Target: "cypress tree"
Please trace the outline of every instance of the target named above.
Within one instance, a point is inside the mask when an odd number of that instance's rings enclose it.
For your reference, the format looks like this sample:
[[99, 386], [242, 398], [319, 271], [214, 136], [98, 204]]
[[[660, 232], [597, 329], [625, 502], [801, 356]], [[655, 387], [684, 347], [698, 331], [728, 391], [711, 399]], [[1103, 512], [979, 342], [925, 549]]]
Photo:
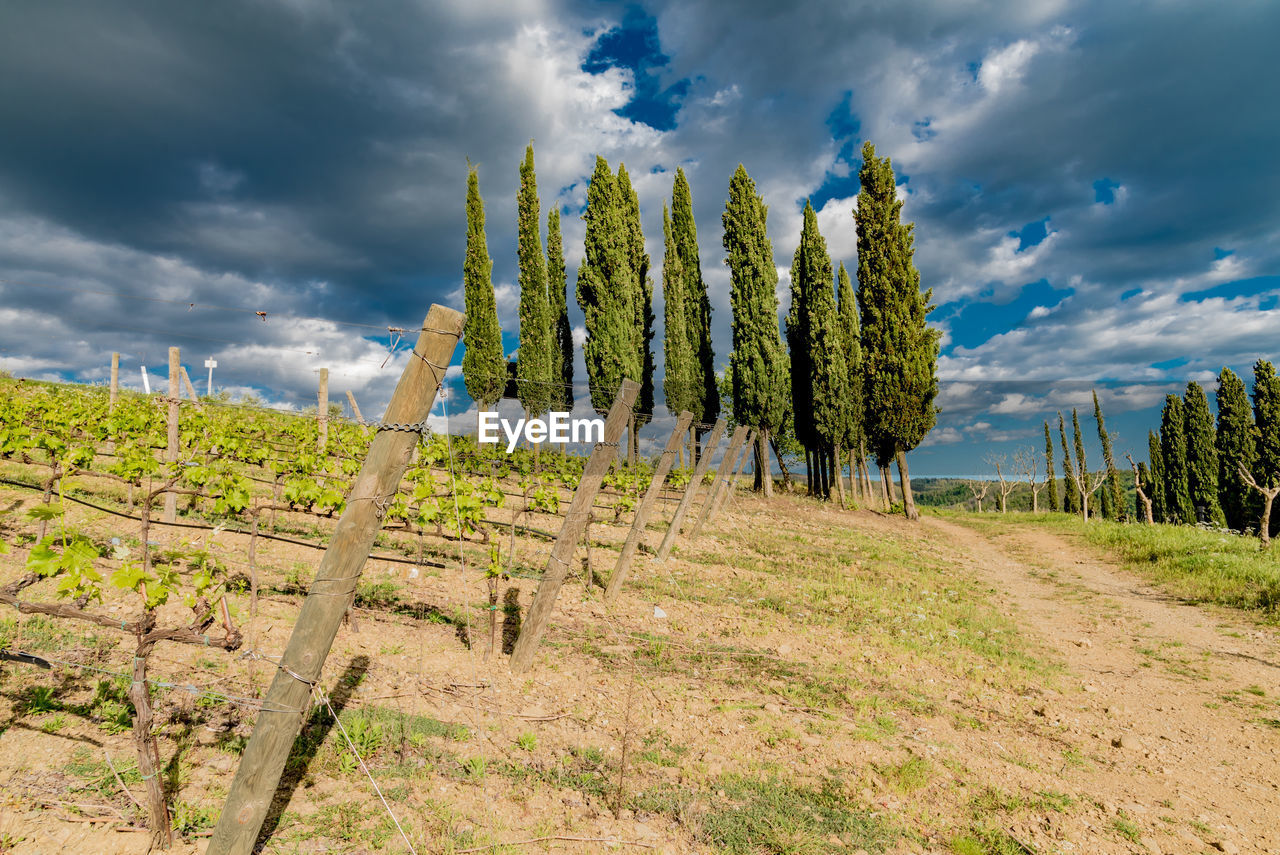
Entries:
[[567, 309], [567, 278], [563, 249], [559, 207], [555, 206], [548, 213], [547, 268], [548, 292], [553, 328], [552, 366], [550, 374], [551, 380], [559, 385], [552, 386], [552, 406], [562, 411], [571, 411], [573, 406], [573, 375], [574, 369], [572, 332]]
[[1058, 412], [1060, 439], [1063, 456], [1064, 484], [1063, 505], [1064, 512], [1072, 514], [1079, 512], [1080, 508], [1078, 493], [1074, 477], [1074, 468], [1065, 432], [1065, 423], [1061, 412]]
[[520, 288], [519, 316], [520, 320], [519, 347], [517, 358], [517, 395], [527, 413], [537, 415], [547, 412], [551, 399], [552, 320], [548, 295], [546, 262], [540, 236], [540, 216], [532, 145], [528, 145], [520, 170], [520, 187], [517, 201], [518, 219], [518, 280]]
[[587, 194], [587, 206], [583, 216], [586, 226], [583, 260], [578, 269], [576, 296], [584, 315], [587, 336], [584, 351], [593, 408], [600, 414], [606, 413], [613, 402], [622, 378], [640, 382], [642, 375], [640, 331], [636, 323], [640, 311], [637, 307], [638, 285], [634, 280], [627, 239], [621, 216], [623, 205], [619, 202], [617, 183], [605, 159], [598, 156]]
[[1152, 502], [1152, 511], [1155, 522], [1168, 522], [1168, 513], [1165, 498], [1165, 484], [1163, 462], [1162, 443], [1155, 431], [1149, 431], [1148, 436], [1149, 465], [1147, 475], [1148, 481], [1147, 492]]
[[1106, 484], [1104, 488], [1103, 504], [1104, 518], [1117, 520], [1127, 516], [1119, 475], [1114, 459], [1111, 439], [1106, 429], [1097, 394], [1095, 389], [1093, 395], [1094, 411], [1106, 469]]
[[[847, 389], [849, 378], [840, 323], [834, 294], [831, 261], [812, 206], [806, 202], [800, 242], [795, 254], [791, 271], [793, 302], [788, 321], [788, 338], [790, 345], [793, 412], [798, 428], [802, 407], [810, 412], [808, 427], [813, 448], [830, 459], [844, 438], [848, 423], [847, 409], [848, 405]], [[794, 388], [803, 384], [805, 398], [798, 397]], [[797, 359], [803, 359], [804, 369], [797, 368]], [[824, 490], [823, 495], [829, 499], [829, 490]]]
[[1187, 449], [1188, 492], [1196, 520], [1220, 527], [1225, 527], [1225, 519], [1218, 497], [1218, 463], [1213, 422], [1203, 388], [1193, 381], [1188, 383], [1184, 401], [1185, 430]]
[[[1257, 458], [1253, 475], [1260, 486], [1268, 487], [1280, 484], [1280, 380], [1271, 361], [1259, 360], [1254, 365], [1254, 385], [1253, 394], [1255, 425], [1257, 432]], [[1275, 534], [1277, 520], [1273, 520], [1268, 535]]]
[[664, 397], [668, 411], [674, 414], [686, 410], [699, 414], [701, 407], [695, 409], [691, 378], [693, 367], [693, 356], [687, 331], [688, 315], [685, 304], [685, 282], [682, 259], [676, 247], [672, 224], [668, 209], [664, 203], [663, 212], [664, 252], [662, 281], [664, 304]]
[[1076, 457], [1076, 472], [1081, 485], [1077, 491], [1079, 501], [1077, 508], [1087, 519], [1088, 513], [1088, 496], [1086, 492], [1090, 480], [1077, 410], [1073, 407], [1073, 439]]
[[1165, 513], [1170, 522], [1194, 524], [1196, 519], [1190, 496], [1188, 477], [1185, 409], [1181, 399], [1175, 395], [1168, 395], [1162, 412], [1161, 435], [1161, 451], [1165, 500]]
[[[850, 484], [857, 484], [859, 477], [857, 462], [863, 442], [863, 395], [862, 356], [859, 311], [849, 275], [842, 261], [837, 272], [837, 290], [841, 340], [843, 345], [847, 375], [847, 405], [845, 409], [846, 423], [840, 445], [850, 451]], [[853, 490], [855, 497], [862, 491], [854, 485]]]
[[1243, 531], [1256, 525], [1258, 514], [1256, 496], [1240, 475], [1240, 466], [1251, 473], [1255, 467], [1257, 455], [1256, 444], [1257, 429], [1254, 422], [1245, 385], [1241, 378], [1225, 366], [1219, 374], [1216, 401], [1218, 410], [1215, 442], [1218, 458], [1218, 472], [1219, 500], [1228, 527], [1236, 531]]
[[683, 302], [687, 317], [684, 327], [688, 338], [688, 345], [694, 361], [687, 376], [692, 396], [689, 408], [700, 422], [711, 424], [719, 416], [720, 404], [715, 371], [711, 332], [711, 305], [706, 285], [701, 270], [696, 225], [693, 214], [689, 184], [682, 168], [677, 168], [673, 186], [672, 211], [672, 238], [681, 262]]
[[465, 311], [464, 332], [463, 376], [466, 390], [481, 410], [491, 408], [501, 397], [506, 381], [506, 364], [491, 277], [492, 261], [488, 253], [485, 232], [484, 204], [479, 192], [477, 171], [474, 165], [469, 165], [466, 202], [467, 220], [466, 252], [463, 269]]
[[[649, 423], [654, 407], [654, 385], [655, 363], [652, 347], [655, 317], [652, 309], [653, 287], [649, 274], [650, 258], [645, 249], [638, 198], [624, 165], [620, 164], [617, 175], [617, 199], [621, 206], [621, 218], [635, 295], [633, 299], [635, 308], [636, 341], [638, 348], [638, 358], [641, 368], [640, 389], [634, 408], [634, 426]], [[638, 455], [638, 436], [634, 430], [630, 433], [633, 459]]]
[[902, 203], [896, 197], [896, 184], [890, 159], [877, 159], [874, 146], [868, 140], [862, 149], [861, 187], [854, 215], [857, 233], [859, 293], [858, 300], [862, 314], [862, 338], [867, 381], [865, 396], [866, 431], [879, 459], [896, 458], [902, 484], [904, 512], [909, 518], [919, 518], [910, 489], [905, 453], [917, 447], [936, 422], [935, 400], [938, 390], [936, 371], [940, 332], [926, 325], [933, 291], [921, 292], [918, 272], [913, 263], [913, 224], [900, 223]]
[[760, 432], [756, 453], [756, 488], [772, 494], [772, 480], [768, 463], [769, 435], [780, 428], [787, 409], [785, 397], [787, 360], [778, 324], [777, 273], [767, 232], [767, 208], [743, 166], [739, 164], [730, 182], [729, 195], [722, 218], [725, 261], [730, 270], [730, 294], [733, 350], [730, 357], [733, 383], [733, 416], [741, 424], [755, 425]]
[[1046, 419], [1043, 424], [1044, 428], [1045, 442], [1046, 476], [1048, 506], [1050, 511], [1057, 512], [1060, 508], [1058, 500], [1057, 483], [1054, 465], [1054, 450], [1049, 425]]
[[[819, 494], [821, 479], [816, 478], [818, 441], [816, 429], [816, 400], [812, 384], [814, 375], [813, 360], [819, 356], [814, 352], [811, 332], [813, 292], [819, 287], [815, 280], [819, 271], [809, 269], [818, 262], [806, 255], [813, 243], [809, 214], [812, 207], [806, 202], [800, 244], [796, 249], [790, 274], [790, 305], [786, 319], [785, 331], [790, 367], [790, 392], [794, 434], [806, 451], [809, 472], [810, 494]], [[815, 218], [812, 231], [817, 231]], [[827, 259], [828, 276], [830, 263]]]

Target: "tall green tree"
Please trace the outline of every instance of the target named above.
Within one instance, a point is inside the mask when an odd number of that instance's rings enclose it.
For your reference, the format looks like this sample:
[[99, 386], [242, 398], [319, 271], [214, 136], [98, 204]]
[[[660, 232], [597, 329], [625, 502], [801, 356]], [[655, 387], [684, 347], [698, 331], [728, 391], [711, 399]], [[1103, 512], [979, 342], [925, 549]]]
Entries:
[[576, 296], [584, 315], [586, 334], [584, 354], [593, 409], [602, 414], [607, 413], [623, 379], [642, 381], [642, 333], [636, 322], [643, 309], [638, 306], [639, 284], [635, 281], [630, 252], [630, 239], [623, 220], [624, 203], [620, 200], [617, 182], [605, 158], [599, 156], [587, 191], [587, 206], [582, 217], [586, 225], [583, 260], [578, 269]]
[[[1259, 360], [1254, 365], [1254, 385], [1253, 394], [1255, 425], [1257, 432], [1257, 458], [1253, 475], [1259, 486], [1266, 488], [1280, 486], [1280, 380], [1271, 361]], [[1260, 535], [1265, 533], [1264, 544], [1268, 542], [1271, 535], [1275, 534], [1275, 525], [1271, 522], [1270, 501], [1264, 497], [1262, 502], [1263, 514], [1259, 525]]]
[[756, 426], [760, 432], [756, 452], [756, 488], [772, 494], [772, 480], [768, 463], [768, 437], [781, 426], [786, 413], [786, 356], [778, 323], [777, 274], [767, 230], [767, 207], [743, 166], [739, 164], [731, 179], [725, 210], [722, 216], [725, 262], [730, 271], [730, 294], [733, 350], [730, 356], [733, 384], [734, 417], [741, 423]]
[[862, 315], [862, 337], [866, 382], [865, 398], [866, 432], [878, 459], [896, 458], [902, 485], [904, 512], [910, 518], [918, 518], [911, 489], [905, 454], [917, 446], [937, 422], [934, 401], [938, 393], [936, 370], [940, 332], [927, 324], [932, 291], [921, 292], [918, 272], [913, 263], [913, 224], [900, 223], [902, 203], [896, 196], [896, 184], [890, 158], [877, 159], [874, 146], [868, 141], [862, 149], [861, 187], [854, 215], [857, 233], [859, 303]]
[[1044, 423], [1046, 472], [1046, 477], [1048, 506], [1050, 511], [1060, 511], [1057, 489], [1057, 483], [1054, 462], [1054, 450], [1049, 425], [1046, 419]]
[[[638, 358], [641, 366], [640, 389], [634, 408], [633, 425], [642, 425], [651, 420], [655, 397], [655, 361], [652, 346], [654, 336], [653, 287], [649, 274], [650, 256], [646, 253], [638, 196], [632, 185], [625, 165], [619, 164], [617, 176], [617, 199], [622, 206], [621, 215], [632, 279], [636, 292], [634, 299], [637, 334]], [[633, 459], [638, 453], [638, 433], [631, 430], [631, 448]]]
[[[811, 448], [828, 467], [839, 460], [838, 452], [848, 427], [848, 391], [849, 375], [833, 287], [832, 266], [825, 241], [818, 228], [816, 211], [806, 202], [800, 242], [791, 267], [792, 303], [787, 326], [791, 369], [793, 412], [799, 430], [801, 411], [808, 410], [807, 429]], [[823, 489], [823, 496], [829, 498], [829, 489]], [[796, 393], [797, 386], [802, 388], [802, 397]]]
[[1149, 480], [1149, 485], [1146, 489], [1152, 503], [1153, 518], [1155, 522], [1168, 522], [1168, 510], [1166, 506], [1162, 443], [1156, 432], [1148, 431], [1148, 459], [1149, 463], [1147, 476]]
[[1105, 425], [1096, 390], [1093, 390], [1093, 401], [1098, 433], [1102, 449], [1106, 471], [1104, 514], [1106, 518], [1115, 520], [1127, 515], [1119, 474], [1114, 460], [1112, 442]]
[[[806, 448], [810, 493], [815, 495], [823, 492], [816, 459], [819, 443], [816, 427], [816, 403], [813, 386], [813, 362], [817, 355], [813, 353], [811, 330], [813, 292], [820, 286], [816, 281], [818, 258], [810, 258], [815, 242], [812, 232], [816, 230], [816, 217], [812, 229], [809, 220], [810, 205], [806, 203], [800, 243], [794, 256], [790, 276], [790, 304], [786, 320], [785, 331], [790, 367], [790, 391], [793, 426], [796, 438]], [[830, 262], [828, 257], [826, 261], [828, 276], [830, 272]]]
[[1089, 513], [1088, 508], [1090, 477], [1077, 410], [1073, 407], [1073, 440], [1076, 457], [1076, 475], [1079, 480], [1077, 488], [1077, 495], [1079, 499], [1078, 509], [1087, 520]]
[[1074, 468], [1071, 455], [1070, 447], [1067, 442], [1063, 414], [1058, 412], [1060, 440], [1063, 456], [1064, 483], [1063, 506], [1064, 512], [1072, 514], [1079, 512], [1080, 508]]
[[550, 376], [557, 385], [552, 386], [552, 406], [560, 411], [571, 412], [573, 405], [573, 378], [574, 368], [572, 330], [568, 314], [567, 280], [561, 229], [561, 214], [558, 206], [553, 206], [548, 213], [547, 267], [548, 293], [553, 329], [552, 363]]
[[711, 305], [706, 284], [701, 271], [696, 224], [693, 214], [690, 189], [684, 170], [678, 167], [674, 181], [671, 213], [672, 223], [672, 239], [680, 260], [680, 271], [683, 282], [682, 293], [686, 316], [685, 331], [694, 362], [689, 374], [692, 396], [690, 409], [701, 423], [711, 424], [720, 413], [720, 400], [717, 387], [711, 331]]
[[694, 360], [687, 328], [689, 316], [685, 306], [685, 280], [681, 255], [677, 249], [669, 211], [664, 203], [663, 210], [664, 252], [662, 281], [664, 305], [664, 370], [663, 381], [665, 402], [669, 412], [678, 413], [684, 410], [700, 414], [701, 406], [696, 407], [693, 386]]
[[1225, 527], [1225, 519], [1218, 497], [1218, 463], [1213, 420], [1204, 391], [1200, 384], [1193, 381], [1188, 383], [1184, 399], [1185, 430], [1187, 449], [1188, 492], [1196, 520], [1220, 527]]
[[546, 261], [540, 235], [540, 214], [532, 145], [528, 145], [520, 170], [520, 186], [517, 201], [518, 223], [518, 279], [520, 290], [519, 318], [520, 322], [519, 347], [516, 366], [517, 394], [527, 413], [537, 415], [547, 412], [552, 396], [552, 316], [548, 297]]
[[[848, 373], [847, 390], [846, 425], [840, 445], [849, 450], [850, 478], [852, 484], [857, 485], [865, 441], [863, 429], [863, 406], [864, 386], [862, 370], [862, 355], [859, 311], [849, 275], [842, 261], [837, 271], [837, 291], [841, 338], [844, 349], [846, 368]], [[853, 490], [855, 497], [862, 491], [855, 485]]]
[[469, 163], [466, 201], [467, 223], [466, 253], [463, 268], [465, 313], [464, 330], [464, 351], [462, 363], [464, 382], [468, 393], [477, 404], [479, 410], [491, 409], [501, 397], [506, 381], [506, 364], [491, 277], [492, 261], [487, 250], [484, 204], [479, 191], [477, 169]]
[[1196, 519], [1190, 495], [1187, 461], [1186, 422], [1185, 411], [1181, 398], [1175, 395], [1168, 395], [1162, 412], [1161, 427], [1161, 451], [1165, 501], [1165, 512], [1168, 521], [1186, 524], [1194, 524]]
[[1240, 473], [1241, 466], [1249, 473], [1255, 469], [1257, 454], [1257, 428], [1254, 421], [1245, 384], [1241, 378], [1225, 366], [1218, 376], [1218, 386], [1216, 394], [1217, 418], [1215, 443], [1218, 457], [1218, 476], [1219, 500], [1228, 527], [1238, 532], [1256, 526], [1258, 515], [1257, 502], [1252, 490], [1245, 482]]

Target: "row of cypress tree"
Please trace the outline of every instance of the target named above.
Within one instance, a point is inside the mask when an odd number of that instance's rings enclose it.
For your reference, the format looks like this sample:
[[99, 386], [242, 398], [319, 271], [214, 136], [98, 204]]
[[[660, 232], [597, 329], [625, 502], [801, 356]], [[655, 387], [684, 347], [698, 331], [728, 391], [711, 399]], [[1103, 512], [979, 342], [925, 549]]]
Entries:
[[[907, 516], [915, 516], [905, 455], [919, 444], [936, 420], [938, 331], [925, 324], [932, 292], [921, 292], [913, 257], [913, 224], [902, 224], [892, 163], [864, 145], [860, 195], [854, 214], [858, 251], [858, 295], [842, 262], [835, 275], [812, 205], [806, 203], [801, 241], [791, 267], [791, 302], [784, 345], [778, 318], [777, 273], [767, 229], [767, 206], [741, 163], [733, 174], [722, 219], [725, 262], [730, 271], [733, 348], [728, 363], [734, 421], [759, 429], [756, 457], [757, 488], [771, 493], [769, 448], [790, 425], [810, 456], [811, 488], [828, 497], [833, 478], [843, 494], [841, 452], [849, 452], [851, 484], [870, 495], [870, 476], [864, 460], [870, 450], [884, 472], [897, 461]], [[568, 325], [565, 269], [557, 209], [549, 213], [547, 251], [542, 250], [532, 145], [520, 167], [519, 226], [520, 344], [514, 368], [509, 370], [502, 350], [476, 170], [469, 169], [467, 204], [467, 250], [464, 273], [467, 314], [463, 371], [469, 393], [483, 409], [492, 406], [507, 388], [509, 371], [523, 406], [532, 414], [572, 406], [572, 342]], [[587, 326], [584, 353], [593, 408], [604, 412], [623, 377], [642, 382], [633, 427], [649, 418], [654, 405], [653, 290], [637, 195], [623, 164], [615, 171], [599, 156], [586, 194], [584, 257], [577, 274], [576, 296]], [[664, 394], [668, 411], [690, 410], [704, 427], [721, 412], [710, 332], [711, 307], [701, 269], [689, 184], [682, 169], [676, 169], [670, 209], [663, 208]]]
[[1214, 525], [1238, 531], [1257, 530], [1265, 542], [1276, 530], [1270, 519], [1271, 504], [1280, 483], [1280, 380], [1271, 361], [1259, 359], [1253, 368], [1252, 402], [1243, 380], [1225, 366], [1218, 376], [1216, 426], [1201, 384], [1190, 381], [1183, 396], [1167, 395], [1158, 430], [1148, 432], [1149, 466], [1138, 464], [1138, 477], [1149, 505], [1150, 517], [1155, 522]]
[[1063, 492], [1060, 506], [1054, 467], [1054, 448], [1049, 421], [1044, 421], [1047, 497], [1049, 510], [1083, 514], [1087, 519], [1090, 514], [1090, 502], [1095, 493], [1099, 493], [1100, 499], [1092, 514], [1116, 521], [1128, 518], [1123, 491], [1113, 452], [1113, 446], [1095, 389], [1093, 393], [1094, 418], [1103, 454], [1103, 469], [1095, 474], [1090, 472], [1085, 451], [1078, 411], [1072, 408], [1073, 444], [1068, 446], [1063, 413], [1057, 412], [1063, 467]]

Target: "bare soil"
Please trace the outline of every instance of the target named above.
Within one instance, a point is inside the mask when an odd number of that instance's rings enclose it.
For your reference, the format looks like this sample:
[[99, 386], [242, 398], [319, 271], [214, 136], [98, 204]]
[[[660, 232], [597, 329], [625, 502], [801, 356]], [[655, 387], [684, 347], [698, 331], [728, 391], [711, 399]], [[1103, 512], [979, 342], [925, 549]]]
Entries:
[[[324, 682], [385, 794], [419, 852], [789, 852], [990, 853], [1280, 852], [1280, 706], [1280, 638], [1246, 614], [1183, 605], [1160, 594], [1083, 544], [1034, 527], [928, 516], [918, 523], [787, 496], [765, 501], [739, 493], [696, 544], [683, 543], [663, 566], [641, 556], [619, 603], [608, 609], [583, 578], [567, 583], [533, 672], [514, 677], [501, 654], [486, 660], [488, 602], [479, 569], [437, 570], [371, 563], [365, 578], [389, 583], [399, 602], [357, 611], [329, 656]], [[118, 767], [131, 763], [128, 733], [110, 733], [93, 715], [28, 709], [32, 687], [51, 687], [67, 711], [92, 697], [95, 674], [63, 665], [48, 673], [5, 663], [0, 681], [0, 853], [137, 853], [147, 848], [130, 801], [100, 764], [108, 753]], [[266, 852], [406, 851], [379, 801], [336, 729], [318, 726]], [[162, 755], [174, 759], [171, 790], [189, 821], [189, 836], [175, 852], [203, 852], [201, 832], [220, 805], [255, 713], [170, 690], [161, 696]], [[157, 653], [157, 678], [249, 695], [266, 687], [271, 665], [171, 646]], [[282, 650], [301, 597], [268, 592], [248, 635], [250, 648], [271, 656]], [[40, 647], [66, 661], [120, 671], [128, 651], [79, 638], [37, 639], [21, 627], [13, 646]], [[259, 549], [278, 582], [316, 555], [278, 542]], [[517, 566], [540, 570], [551, 544], [521, 541]], [[617, 550], [597, 544], [589, 556], [595, 573], [607, 577]], [[537, 582], [517, 577], [504, 584], [526, 609]], [[17, 574], [25, 549], [0, 557], [0, 583]], [[592, 528], [606, 544], [620, 543], [626, 529]], [[830, 805], [857, 822], [818, 816]], [[110, 527], [111, 521], [85, 516], [84, 525]], [[224, 533], [228, 552], [244, 548]]]

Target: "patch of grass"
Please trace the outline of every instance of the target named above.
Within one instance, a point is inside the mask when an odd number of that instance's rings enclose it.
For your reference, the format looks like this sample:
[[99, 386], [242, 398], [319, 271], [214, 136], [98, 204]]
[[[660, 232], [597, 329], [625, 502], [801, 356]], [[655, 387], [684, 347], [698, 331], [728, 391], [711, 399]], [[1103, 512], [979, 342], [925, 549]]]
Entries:
[[885, 823], [849, 798], [842, 783], [835, 778], [826, 778], [816, 787], [803, 786], [779, 778], [755, 779], [732, 775], [718, 779], [717, 786], [724, 796], [717, 796], [699, 822], [699, 835], [707, 843], [733, 855], [815, 855], [833, 852], [851, 852], [857, 849], [879, 850], [892, 839], [891, 831]]
[[518, 736], [516, 742], [517, 747], [525, 751], [532, 751], [536, 749], [538, 741], [536, 734], [529, 732], [525, 732]]
[[931, 764], [924, 758], [913, 755], [901, 763], [897, 764], [871, 764], [876, 772], [881, 775], [892, 788], [903, 793], [912, 793], [927, 785], [932, 773]]
[[970, 828], [968, 832], [952, 838], [948, 843], [954, 855], [1025, 855], [1028, 851], [1026, 847], [1007, 832], [997, 827], [979, 823]]
[[[1180, 525], [1123, 524], [1094, 519], [1087, 522], [1060, 514], [1016, 514], [1000, 518], [998, 525], [1032, 524], [1071, 534], [1108, 551], [1130, 569], [1152, 579], [1174, 595], [1191, 603], [1207, 603], [1260, 612], [1272, 619], [1280, 618], [1280, 551], [1260, 552], [1255, 537]], [[953, 519], [967, 525], [973, 524], [967, 515], [957, 515]]]
[[1138, 843], [1141, 836], [1141, 829], [1125, 816], [1118, 816], [1112, 819], [1111, 827], [1118, 833], [1127, 840], [1133, 843]]

